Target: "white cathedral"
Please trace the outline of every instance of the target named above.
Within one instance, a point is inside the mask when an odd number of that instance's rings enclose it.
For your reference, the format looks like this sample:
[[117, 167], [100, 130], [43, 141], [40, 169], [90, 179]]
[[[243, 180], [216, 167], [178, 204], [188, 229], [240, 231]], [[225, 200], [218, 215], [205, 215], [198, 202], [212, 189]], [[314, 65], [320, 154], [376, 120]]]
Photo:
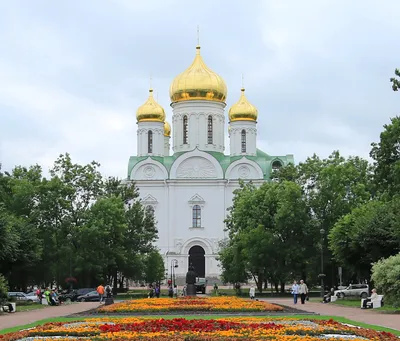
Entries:
[[[247, 99], [243, 87], [238, 102], [229, 109], [229, 127], [230, 155], [224, 154], [227, 87], [223, 79], [207, 67], [200, 54], [200, 46], [197, 46], [194, 60], [188, 68], [174, 79], [170, 87], [170, 95], [172, 111], [172, 133], [163, 108], [156, 102], [151, 88], [147, 101], [137, 111], [137, 156], [130, 157], [128, 168], [128, 181], [134, 181], [139, 190], [142, 203], [155, 214], [159, 236], [157, 245], [165, 260], [165, 268], [175, 270], [178, 283], [182, 282], [191, 262], [199, 277], [205, 277], [210, 281], [218, 280], [221, 271], [217, 259], [219, 244], [226, 236], [224, 221], [233, 198], [233, 191], [239, 187], [239, 180], [250, 181], [257, 185], [269, 180], [272, 169], [294, 162], [293, 155], [279, 156], [272, 156], [258, 149], [256, 141], [258, 111]], [[174, 154], [170, 155], [171, 142]]]

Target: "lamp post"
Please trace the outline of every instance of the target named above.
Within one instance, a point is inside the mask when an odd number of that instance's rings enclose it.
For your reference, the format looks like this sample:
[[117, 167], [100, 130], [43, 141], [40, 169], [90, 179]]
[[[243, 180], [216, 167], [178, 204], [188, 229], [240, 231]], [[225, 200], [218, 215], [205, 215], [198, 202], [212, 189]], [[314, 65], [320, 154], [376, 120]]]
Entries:
[[[72, 290], [72, 284], [71, 280], [72, 276], [72, 268], [71, 264], [72, 260], [71, 250], [70, 248], [69, 257], [69, 270], [70, 286], [70, 290]], [[67, 234], [67, 238], [71, 245], [72, 238], [72, 234], [70, 233], [69, 233]]]
[[175, 285], [175, 268], [178, 268], [178, 261], [176, 259], [172, 259], [174, 260], [171, 260], [171, 282], [174, 287]]
[[321, 298], [325, 297], [324, 296], [324, 276], [325, 278], [324, 269], [324, 239], [325, 231], [324, 229], [320, 229], [321, 239], [321, 272], [320, 276], [321, 284]]

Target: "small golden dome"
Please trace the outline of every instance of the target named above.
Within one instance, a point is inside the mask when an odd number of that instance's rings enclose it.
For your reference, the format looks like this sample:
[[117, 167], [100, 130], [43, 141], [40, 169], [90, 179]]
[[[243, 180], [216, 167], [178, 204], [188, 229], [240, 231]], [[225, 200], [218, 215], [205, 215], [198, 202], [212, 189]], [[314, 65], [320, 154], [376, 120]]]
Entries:
[[143, 105], [139, 107], [137, 111], [136, 116], [138, 122], [164, 122], [166, 117], [164, 109], [154, 100], [153, 93], [153, 89], [149, 89], [149, 96], [147, 100]]
[[188, 69], [187, 69], [175, 78], [171, 84], [170, 89], [170, 98], [172, 103], [176, 102], [192, 100], [206, 100], [220, 102], [224, 102], [227, 96], [227, 87], [223, 79], [206, 66], [200, 54], [200, 46], [196, 46], [196, 55], [194, 60]]
[[171, 135], [171, 128], [170, 124], [166, 121], [164, 123], [164, 136], [166, 137], [170, 137]]
[[245, 121], [243, 120], [252, 121], [256, 121], [258, 116], [258, 111], [247, 99], [244, 93], [246, 89], [242, 88], [241, 91], [241, 96], [238, 102], [233, 105], [232, 106], [229, 111], [229, 120], [230, 122], [237, 121]]

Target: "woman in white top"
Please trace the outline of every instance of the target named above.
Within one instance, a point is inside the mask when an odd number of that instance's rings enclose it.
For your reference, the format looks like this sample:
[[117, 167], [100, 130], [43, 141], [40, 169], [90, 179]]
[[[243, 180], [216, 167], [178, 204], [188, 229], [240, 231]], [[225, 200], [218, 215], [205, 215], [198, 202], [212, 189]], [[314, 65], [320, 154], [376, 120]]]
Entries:
[[303, 280], [301, 280], [300, 283], [299, 288], [299, 292], [301, 300], [301, 304], [305, 304], [305, 302], [308, 292], [308, 288], [306, 284], [305, 284]]
[[253, 286], [252, 285], [249, 291], [249, 295], [252, 300], [255, 298], [255, 287]]
[[295, 280], [294, 283], [293, 283], [291, 292], [293, 296], [294, 302], [294, 304], [297, 304], [298, 297], [299, 291], [299, 286]]

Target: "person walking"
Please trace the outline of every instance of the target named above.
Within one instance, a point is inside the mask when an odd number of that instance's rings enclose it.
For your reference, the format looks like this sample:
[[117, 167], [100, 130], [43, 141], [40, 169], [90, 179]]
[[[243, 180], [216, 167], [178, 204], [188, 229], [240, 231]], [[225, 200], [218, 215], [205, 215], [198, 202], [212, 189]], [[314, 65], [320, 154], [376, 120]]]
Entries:
[[38, 299], [38, 303], [41, 304], [42, 304], [42, 294], [41, 289], [39, 286], [36, 291], [36, 295]]
[[299, 292], [301, 300], [301, 304], [305, 304], [305, 302], [308, 292], [308, 288], [306, 284], [305, 284], [303, 280], [301, 280], [300, 283], [299, 288]]
[[252, 285], [249, 291], [249, 295], [251, 300], [254, 300], [255, 298], [255, 287]]
[[96, 290], [99, 295], [100, 300], [100, 304], [102, 303], [104, 295], [105, 290], [103, 285], [101, 283], [97, 288]]
[[292, 286], [292, 290], [291, 292], [293, 296], [294, 304], [297, 304], [299, 291], [299, 284], [298, 286], [297, 281], [294, 281], [293, 285]]

